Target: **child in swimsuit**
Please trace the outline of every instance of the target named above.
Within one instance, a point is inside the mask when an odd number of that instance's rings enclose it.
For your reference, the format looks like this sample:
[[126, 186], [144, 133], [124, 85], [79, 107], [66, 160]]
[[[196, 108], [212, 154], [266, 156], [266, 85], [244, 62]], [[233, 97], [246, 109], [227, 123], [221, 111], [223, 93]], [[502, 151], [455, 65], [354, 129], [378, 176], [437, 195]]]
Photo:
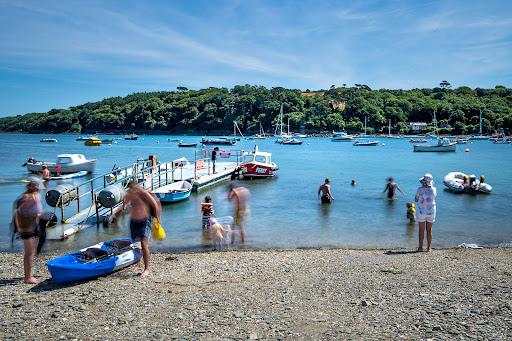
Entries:
[[415, 218], [416, 212], [416, 211], [414, 203], [410, 202], [408, 202], [407, 205], [407, 219], [409, 219], [410, 223], [414, 223], [416, 220], [416, 216]]
[[209, 195], [205, 197], [205, 203], [204, 201], [201, 205], [202, 215], [202, 229], [206, 229], [210, 228], [211, 225], [210, 218], [214, 217], [214, 211], [213, 206], [212, 199]]

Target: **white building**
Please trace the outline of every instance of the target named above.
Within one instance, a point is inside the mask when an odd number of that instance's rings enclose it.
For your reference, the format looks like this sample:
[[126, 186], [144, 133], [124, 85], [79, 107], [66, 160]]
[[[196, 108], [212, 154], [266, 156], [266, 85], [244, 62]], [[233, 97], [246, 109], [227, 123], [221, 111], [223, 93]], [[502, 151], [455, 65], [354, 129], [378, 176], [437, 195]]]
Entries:
[[427, 128], [427, 123], [423, 122], [409, 122], [409, 127], [411, 131], [417, 132]]

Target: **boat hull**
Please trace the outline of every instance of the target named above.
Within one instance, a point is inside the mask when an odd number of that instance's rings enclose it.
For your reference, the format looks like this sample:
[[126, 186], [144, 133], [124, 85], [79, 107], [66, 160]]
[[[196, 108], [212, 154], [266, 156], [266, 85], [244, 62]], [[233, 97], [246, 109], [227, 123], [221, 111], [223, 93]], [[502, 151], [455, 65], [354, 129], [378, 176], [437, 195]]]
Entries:
[[189, 198], [192, 190], [192, 186], [189, 182], [185, 181], [179, 181], [162, 187], [154, 191], [153, 192], [161, 203], [172, 203], [179, 202], [185, 200]]
[[[142, 255], [140, 250], [130, 247], [120, 253], [101, 260], [93, 261], [85, 261], [80, 256], [81, 252], [85, 251], [87, 248], [56, 258], [48, 262], [47, 266], [54, 283], [60, 284], [85, 280], [103, 276], [133, 264], [140, 260]], [[91, 248], [98, 248], [108, 252], [113, 252], [112, 248], [105, 244], [113, 241], [114, 239], [91, 246]], [[115, 239], [129, 242], [133, 242], [129, 239]]]
[[242, 163], [240, 166], [240, 169], [243, 176], [247, 178], [256, 177], [271, 177], [275, 176], [278, 169], [277, 165], [268, 165], [260, 163], [254, 162], [250, 162], [246, 163]]
[[[70, 164], [61, 164], [61, 174], [65, 174], [78, 173], [82, 171], [87, 171], [85, 172], [91, 173], [94, 171], [95, 165], [96, 160], [88, 160], [82, 163], [69, 165]], [[34, 173], [38, 173], [42, 172], [43, 165], [46, 165], [51, 173], [57, 173], [57, 163], [48, 163], [38, 162], [36, 163], [27, 163], [26, 167], [29, 172]]]
[[454, 144], [438, 146], [426, 145], [414, 145], [414, 152], [455, 152], [456, 150], [456, 143], [452, 143]]
[[477, 180], [475, 182], [475, 186], [471, 187], [463, 186], [464, 178], [465, 177], [469, 178], [469, 175], [461, 172], [450, 172], [445, 176], [443, 180], [443, 184], [451, 191], [457, 193], [479, 193], [490, 194], [492, 191], [492, 186], [486, 183], [481, 182]]

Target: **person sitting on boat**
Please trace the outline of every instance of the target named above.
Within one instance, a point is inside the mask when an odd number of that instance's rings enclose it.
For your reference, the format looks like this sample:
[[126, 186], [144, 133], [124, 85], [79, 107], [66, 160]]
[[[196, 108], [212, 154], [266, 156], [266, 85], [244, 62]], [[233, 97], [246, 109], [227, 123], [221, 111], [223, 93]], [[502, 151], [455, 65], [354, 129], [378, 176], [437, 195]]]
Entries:
[[[324, 182], [319, 188], [318, 192], [318, 196], [320, 197], [322, 204], [329, 203], [334, 199], [330, 189], [330, 179], [326, 178]], [[320, 193], [322, 193], [321, 198]]]
[[469, 185], [468, 182], [468, 177], [465, 175], [464, 174], [462, 185], [464, 189], [467, 189]]
[[211, 218], [215, 216], [213, 206], [212, 199], [208, 194], [205, 198], [205, 203], [204, 201], [201, 205], [202, 217], [202, 229], [206, 229], [210, 228], [211, 224]]
[[390, 200], [395, 200], [396, 198], [395, 193], [396, 195], [396, 190], [400, 191], [403, 195], [404, 194], [397, 184], [394, 181], [393, 177], [388, 177], [386, 186], [383, 192], [386, 192], [387, 190], [387, 199]]
[[476, 181], [476, 176], [474, 175], [470, 175], [469, 178], [469, 188], [473, 190], [474, 190], [478, 189], [478, 185]]

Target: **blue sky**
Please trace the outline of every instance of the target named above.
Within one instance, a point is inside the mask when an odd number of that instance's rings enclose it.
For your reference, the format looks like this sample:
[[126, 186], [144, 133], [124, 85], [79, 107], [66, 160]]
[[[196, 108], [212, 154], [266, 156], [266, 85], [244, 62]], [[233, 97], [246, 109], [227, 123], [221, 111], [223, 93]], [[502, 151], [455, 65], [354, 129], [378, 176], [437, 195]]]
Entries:
[[0, 116], [62, 108], [113, 96], [121, 96], [138, 91], [171, 90], [180, 85], [194, 89], [212, 86], [232, 87], [237, 84], [250, 84], [305, 89], [320, 89], [335, 85], [360, 83], [375, 88], [396, 88], [433, 87], [446, 78], [453, 86], [492, 87], [499, 84], [512, 87], [512, 1], [261, 1], [239, 0], [217, 1], [60, 1], [0, 0]]

